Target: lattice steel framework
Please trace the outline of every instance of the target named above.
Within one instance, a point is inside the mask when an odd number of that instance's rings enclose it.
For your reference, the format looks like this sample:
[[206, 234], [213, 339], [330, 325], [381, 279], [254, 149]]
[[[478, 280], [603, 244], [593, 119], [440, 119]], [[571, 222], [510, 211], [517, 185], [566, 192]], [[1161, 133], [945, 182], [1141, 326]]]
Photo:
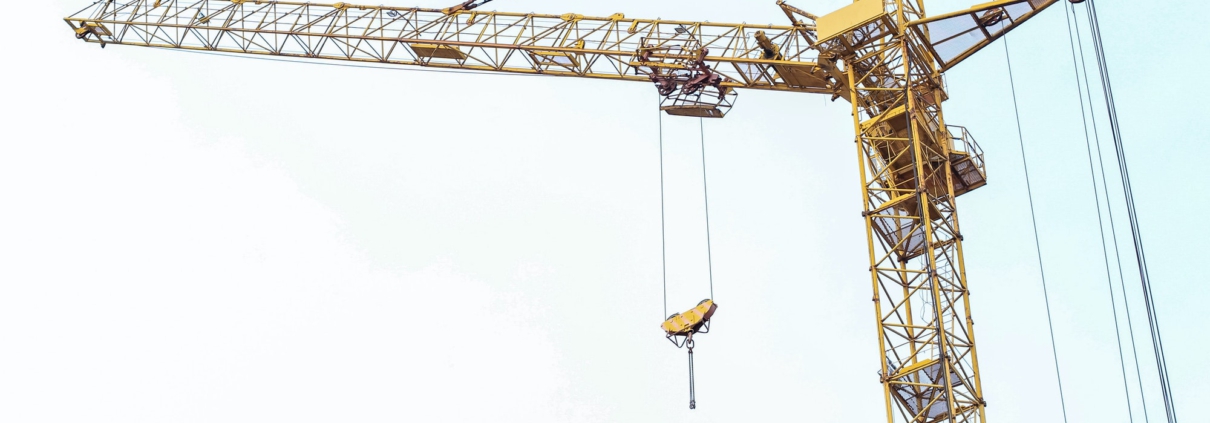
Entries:
[[100, 1], [66, 19], [78, 37], [88, 42], [290, 57], [648, 82], [655, 69], [707, 68], [723, 77], [719, 92], [735, 88], [826, 94], [850, 101], [855, 132], [880, 350], [881, 379], [889, 423], [986, 422], [955, 198], [987, 184], [982, 152], [965, 128], [947, 125], [940, 106], [947, 97], [941, 74], [1057, 0], [998, 0], [963, 11], [926, 18], [922, 0], [862, 0], [821, 18], [778, 1], [792, 25], [753, 25], [624, 18], [620, 13], [603, 19], [572, 14], [552, 15], [246, 0], [134, 0], [123, 3]]
[[[906, 29], [908, 21], [921, 16], [922, 5], [897, 1], [893, 10], [845, 36], [828, 41], [820, 48], [845, 62], [850, 87], [859, 158], [872, 279], [882, 357], [882, 377], [889, 421], [927, 422], [945, 420], [960, 422], [983, 421], [983, 405], [961, 249], [961, 239], [954, 200], [955, 162], [966, 158], [955, 148], [941, 112], [941, 81], [921, 43]], [[981, 184], [982, 178], [971, 182]]]
[[[940, 104], [946, 99], [941, 73], [1054, 2], [1049, 0], [995, 2], [967, 11], [926, 20], [921, 0], [862, 1], [837, 12], [848, 14], [842, 22], [850, 28], [820, 41], [821, 61], [838, 60], [845, 64], [857, 142], [872, 282], [882, 356], [882, 379], [889, 422], [985, 422], [983, 397], [955, 198], [986, 183], [982, 154], [965, 128], [946, 125]], [[945, 30], [945, 34], [933, 40], [929, 30]], [[933, 55], [939, 50], [947, 52], [943, 62]]]
[[[654, 50], [651, 59], [669, 62], [692, 59], [700, 47], [710, 50], [705, 63], [725, 77], [724, 87], [819, 93], [832, 93], [815, 61], [816, 51], [811, 48], [811, 39], [799, 35], [814, 28], [804, 26], [728, 24], [652, 19], [629, 19], [618, 13], [608, 17], [468, 11], [448, 15], [439, 9], [243, 0], [135, 0], [122, 3], [98, 2], [65, 19], [86, 42], [361, 62], [441, 68], [625, 80], [648, 82], [648, 77], [637, 71], [636, 52], [645, 47]], [[764, 59], [763, 50], [751, 34], [763, 30], [782, 49], [779, 60]], [[773, 64], [785, 69], [783, 73], [800, 75], [791, 84], [775, 75]]]

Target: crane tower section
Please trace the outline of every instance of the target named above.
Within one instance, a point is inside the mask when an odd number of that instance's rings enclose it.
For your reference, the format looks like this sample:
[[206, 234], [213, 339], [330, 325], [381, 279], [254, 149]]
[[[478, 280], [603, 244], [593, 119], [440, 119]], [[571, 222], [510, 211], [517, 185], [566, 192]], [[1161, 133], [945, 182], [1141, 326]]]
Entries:
[[842, 62], [849, 88], [858, 151], [871, 274], [882, 359], [881, 373], [889, 422], [985, 422], [984, 401], [969, 298], [955, 197], [987, 184], [981, 154], [966, 129], [945, 124], [941, 104], [947, 97], [940, 74], [1050, 5], [1056, 0], [1004, 1], [988, 3], [966, 11], [926, 19], [923, 1], [860, 0], [818, 20], [820, 63]]
[[946, 124], [941, 105], [948, 98], [942, 74], [1058, 0], [997, 0], [957, 12], [927, 17], [922, 0], [859, 0], [833, 13], [818, 17], [778, 0], [790, 25], [756, 25], [627, 18], [620, 13], [605, 17], [481, 11], [478, 7], [492, 0], [471, 0], [447, 9], [434, 9], [261, 0], [102, 0], [65, 19], [79, 39], [104, 46], [111, 44], [465, 70], [589, 78], [650, 83], [665, 97], [660, 109], [678, 116], [723, 117], [734, 103], [737, 90], [752, 89], [828, 95], [851, 103], [878, 336], [880, 379], [889, 423], [986, 422], [982, 391], [955, 198], [987, 184], [982, 151], [965, 128]]

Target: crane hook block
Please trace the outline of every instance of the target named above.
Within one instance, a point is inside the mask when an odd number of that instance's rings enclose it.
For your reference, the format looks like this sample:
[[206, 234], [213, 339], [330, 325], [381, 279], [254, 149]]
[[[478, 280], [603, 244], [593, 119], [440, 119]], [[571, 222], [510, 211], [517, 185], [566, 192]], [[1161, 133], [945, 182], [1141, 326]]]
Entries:
[[695, 307], [685, 312], [674, 314], [667, 319], [661, 326], [668, 336], [681, 336], [688, 335], [699, 332], [706, 333], [702, 329], [708, 326], [709, 321], [717, 309], [717, 305], [710, 299], [704, 299]]
[[690, 409], [696, 409], [694, 366], [693, 354], [694, 350], [693, 335], [700, 333], [708, 333], [710, 320], [717, 309], [717, 305], [710, 299], [705, 299], [692, 309], [682, 313], [676, 313], [669, 317], [660, 327], [666, 332], [666, 337], [679, 348], [688, 346], [689, 371]]

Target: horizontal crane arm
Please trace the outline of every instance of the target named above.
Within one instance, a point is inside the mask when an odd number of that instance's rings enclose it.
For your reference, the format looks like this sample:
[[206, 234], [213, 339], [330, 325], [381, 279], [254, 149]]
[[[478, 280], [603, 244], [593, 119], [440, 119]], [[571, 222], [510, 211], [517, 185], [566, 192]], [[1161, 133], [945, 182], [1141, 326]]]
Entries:
[[[733, 24], [650, 19], [627, 19], [621, 13], [608, 17], [590, 17], [573, 14], [555, 15], [372, 6], [338, 3], [329, 5], [281, 1], [229, 0], [137, 0], [121, 3], [101, 1], [64, 20], [87, 42], [234, 53], [433, 67], [439, 68], [652, 82], [640, 69], [680, 68], [700, 58], [722, 78], [722, 87], [834, 94], [826, 69], [821, 69], [809, 35], [815, 30], [801, 23], [791, 26]], [[777, 56], [766, 54], [770, 43], [779, 49]]]

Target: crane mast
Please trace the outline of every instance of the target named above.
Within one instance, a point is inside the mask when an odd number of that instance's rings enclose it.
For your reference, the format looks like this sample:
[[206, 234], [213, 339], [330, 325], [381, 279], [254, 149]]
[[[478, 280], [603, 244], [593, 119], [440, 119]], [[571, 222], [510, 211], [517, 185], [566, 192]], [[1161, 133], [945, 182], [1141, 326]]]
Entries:
[[482, 11], [478, 7], [488, 1], [470, 1], [445, 9], [433, 9], [260, 0], [112, 0], [98, 2], [65, 19], [79, 39], [104, 46], [110, 44], [453, 69], [601, 79], [653, 83], [664, 98], [661, 108], [672, 115], [723, 117], [733, 104], [738, 90], [753, 89], [829, 95], [851, 104], [877, 330], [880, 376], [888, 422], [986, 422], [983, 398], [955, 198], [987, 184], [982, 151], [965, 128], [946, 124], [941, 105], [948, 97], [941, 74], [1051, 5], [1058, 0], [998, 0], [958, 12], [927, 17], [922, 0], [859, 0], [831, 14], [816, 16], [778, 0], [790, 25], [757, 25], [628, 18], [621, 14], [604, 17]]

